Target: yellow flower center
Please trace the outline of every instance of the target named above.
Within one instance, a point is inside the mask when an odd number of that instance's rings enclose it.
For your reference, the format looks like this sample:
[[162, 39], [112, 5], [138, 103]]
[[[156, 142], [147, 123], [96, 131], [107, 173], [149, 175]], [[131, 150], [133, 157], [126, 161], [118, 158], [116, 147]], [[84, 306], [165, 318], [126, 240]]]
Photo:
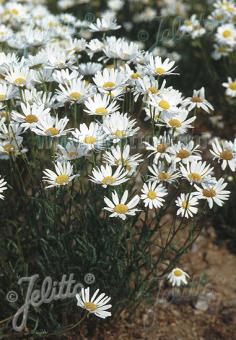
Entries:
[[2, 93], [0, 93], [0, 101], [4, 101], [6, 98], [6, 94]]
[[140, 73], [133, 73], [131, 76], [131, 78], [136, 79], [141, 77]]
[[72, 92], [71, 92], [69, 96], [72, 100], [79, 100], [81, 97], [81, 93], [80, 93], [76, 91]]
[[25, 119], [26, 122], [32, 124], [30, 123], [34, 123], [38, 121], [38, 120], [37, 116], [33, 114], [30, 114], [26, 116]]
[[236, 81], [229, 83], [229, 87], [231, 90], [235, 90], [236, 92]]
[[209, 188], [207, 189], [203, 189], [203, 191], [202, 192], [205, 197], [210, 197], [208, 198], [212, 197], [215, 197], [216, 196], [216, 192], [213, 188]]
[[4, 150], [8, 153], [13, 152], [15, 149], [14, 145], [13, 145], [9, 143], [7, 144], [6, 144], [3, 146]]
[[193, 172], [188, 175], [188, 176], [190, 180], [195, 181], [201, 181], [202, 180], [202, 176], [198, 173]]
[[162, 171], [164, 172], [160, 172], [158, 176], [159, 180], [164, 181], [168, 180], [171, 176], [169, 173]]
[[125, 137], [126, 136], [126, 132], [123, 130], [117, 130], [114, 134], [118, 137]]
[[158, 92], [158, 88], [154, 86], [152, 86], [148, 88], [148, 91], [153, 94], [159, 93]]
[[69, 176], [65, 174], [60, 174], [62, 175], [57, 176], [56, 180], [55, 180], [58, 185], [63, 185], [67, 184], [69, 180]]
[[156, 150], [160, 153], [164, 153], [168, 147], [168, 145], [163, 143], [159, 144], [156, 148]]
[[9, 10], [10, 13], [14, 15], [18, 15], [19, 13], [19, 11], [15, 8], [11, 8], [13, 9]]
[[154, 200], [157, 196], [156, 192], [154, 191], [149, 191], [147, 195], [149, 199]]
[[26, 84], [26, 78], [24, 77], [19, 77], [15, 78], [14, 82], [16, 85], [23, 86]]
[[119, 214], [124, 214], [128, 212], [128, 206], [124, 204], [121, 203], [117, 205], [113, 208], [114, 212], [118, 213]]
[[174, 272], [173, 272], [175, 276], [179, 277], [182, 276], [183, 272], [181, 271], [183, 270], [178, 269], [174, 270]]
[[96, 137], [94, 136], [86, 136], [84, 140], [85, 143], [88, 144], [94, 144], [96, 141]]
[[95, 311], [97, 309], [97, 305], [95, 303], [91, 302], [85, 302], [84, 305], [85, 309], [89, 310], [90, 311]]
[[185, 200], [182, 202], [182, 206], [184, 209], [188, 209], [189, 208], [189, 204], [188, 201]]
[[201, 98], [197, 96], [193, 96], [192, 98], [192, 102], [197, 103], [201, 103], [202, 101], [202, 99]]
[[184, 149], [181, 149], [176, 153], [177, 157], [178, 157], [182, 159], [186, 158], [190, 156], [190, 152], [188, 150]]
[[109, 112], [108, 111], [105, 107], [100, 107], [95, 110], [95, 112], [98, 114], [105, 115]]
[[110, 185], [116, 182], [116, 179], [114, 177], [110, 176], [106, 176], [102, 181], [102, 183], [106, 185]]
[[233, 159], [233, 153], [229, 150], [224, 150], [220, 153], [220, 157], [225, 160], [229, 160], [228, 161]]
[[113, 82], [109, 81], [107, 83], [106, 81], [103, 85], [103, 88], [113, 88], [117, 85]]
[[48, 134], [54, 136], [58, 135], [59, 131], [57, 128], [53, 127], [49, 128], [46, 130], [47, 135]]
[[162, 100], [159, 102], [159, 106], [164, 109], [167, 110], [170, 108], [170, 103], [169, 105], [168, 101], [164, 100]]
[[124, 160], [124, 165], [127, 171], [131, 171], [132, 168], [127, 160], [125, 162]]
[[234, 12], [234, 8], [233, 5], [229, 4], [226, 4], [225, 9], [226, 7], [226, 9], [229, 13], [233, 13]]
[[218, 51], [222, 53], [227, 52], [227, 48], [222, 46], [218, 48]]
[[70, 151], [72, 152], [68, 152], [67, 154], [69, 158], [74, 158], [78, 156], [78, 152], [74, 151]]
[[232, 34], [233, 33], [229, 30], [226, 30], [223, 32], [223, 36], [226, 38], [230, 37]]
[[165, 72], [166, 72], [164, 68], [160, 67], [157, 67], [155, 70], [156, 74], [161, 75], [165, 74]]
[[180, 128], [182, 125], [181, 121], [175, 118], [173, 118], [169, 120], [169, 125], [174, 128]]

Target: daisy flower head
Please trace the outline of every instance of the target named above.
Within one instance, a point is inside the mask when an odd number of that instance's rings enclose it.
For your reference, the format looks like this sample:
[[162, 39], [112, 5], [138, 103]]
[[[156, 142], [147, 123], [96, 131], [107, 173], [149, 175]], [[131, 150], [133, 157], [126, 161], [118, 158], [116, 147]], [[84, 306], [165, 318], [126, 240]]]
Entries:
[[117, 24], [115, 19], [113, 18], [102, 17], [101, 19], [97, 18], [96, 22], [89, 25], [89, 29], [93, 32], [107, 32], [111, 30], [116, 30], [120, 28], [121, 26]]
[[78, 68], [79, 72], [83, 75], [93, 75], [95, 74], [102, 69], [102, 64], [95, 62], [89, 62], [87, 63], [83, 63], [79, 64]]
[[104, 68], [103, 71], [99, 71], [94, 75], [93, 80], [94, 82], [97, 86], [100, 92], [104, 92], [109, 94], [109, 93], [118, 88], [124, 86], [127, 80], [127, 75], [126, 77], [124, 73], [119, 70], [113, 68], [107, 69], [109, 68]]
[[194, 109], [194, 108], [201, 109], [207, 112], [208, 113], [215, 108], [205, 99], [205, 88], [203, 87], [199, 90], [194, 90], [193, 92], [193, 96], [187, 98], [183, 101], [182, 106], [187, 108], [188, 111], [190, 111]]
[[158, 159], [164, 159], [168, 161], [169, 161], [169, 150], [171, 143], [171, 139], [169, 135], [165, 133], [159, 137], [154, 136], [152, 144], [148, 143], [149, 142], [144, 142], [146, 149], [147, 150], [152, 152], [147, 156], [150, 157], [154, 155], [154, 163], [156, 163], [160, 160]]
[[230, 23], [228, 25], [228, 23], [222, 25], [217, 28], [216, 39], [218, 43], [222, 44], [226, 44], [230, 46], [235, 46], [236, 42], [235, 43], [236, 34], [236, 30], [234, 25]]
[[177, 74], [173, 72], [176, 68], [175, 66], [174, 68], [175, 62], [176, 61], [170, 61], [170, 59], [168, 58], [164, 60], [162, 60], [162, 58], [158, 56], [154, 57], [153, 55], [150, 55], [146, 64], [147, 69], [155, 76], [164, 76], [172, 74]]
[[21, 124], [21, 126], [27, 129], [35, 127], [38, 121], [51, 113], [49, 108], [45, 108], [44, 105], [40, 105], [40, 106], [34, 103], [35, 104], [29, 105], [31, 104], [26, 104], [22, 102], [21, 107], [22, 113], [19, 113], [15, 111], [12, 111], [12, 119], [17, 122]]
[[80, 294], [76, 294], [77, 304], [77, 306], [81, 307], [89, 312], [89, 314], [93, 314], [100, 318], [104, 319], [107, 317], [111, 316], [111, 312], [106, 310], [111, 309], [112, 305], [107, 303], [112, 299], [103, 293], [98, 295], [99, 291], [99, 289], [96, 290], [94, 294], [90, 298], [90, 289], [89, 287], [87, 288], [82, 288]]
[[216, 138], [212, 143], [212, 150], [210, 150], [211, 154], [215, 157], [213, 158], [216, 159], [221, 163], [221, 167], [224, 171], [228, 165], [233, 173], [236, 169], [236, 140], [235, 138], [234, 142], [228, 141], [224, 141], [218, 142], [220, 141]]
[[79, 143], [85, 146], [90, 150], [97, 149], [102, 149], [107, 139], [106, 133], [104, 131], [101, 125], [102, 124], [94, 123], [96, 122], [91, 122], [88, 127], [85, 123], [81, 124], [80, 123], [79, 129], [76, 129], [71, 132], [73, 136], [71, 139], [72, 140], [77, 143]]
[[161, 112], [166, 112], [170, 111], [177, 110], [177, 106], [181, 103], [182, 103], [183, 97], [182, 99], [182, 94], [180, 91], [170, 88], [166, 88], [161, 91], [160, 95], [156, 95], [150, 94], [149, 97], [149, 103], [150, 105], [155, 107]]
[[73, 79], [69, 82], [64, 85], [60, 84], [59, 85], [59, 90], [58, 88], [56, 92], [57, 94], [57, 101], [62, 104], [66, 102], [75, 103], [80, 103], [82, 102], [88, 97], [95, 93], [95, 88], [91, 84], [87, 84], [83, 79], [82, 81], [82, 76], [79, 78]]
[[66, 126], [69, 121], [70, 120], [66, 117], [59, 119], [57, 114], [55, 117], [48, 114], [46, 114], [41, 117], [34, 127], [32, 127], [32, 130], [35, 134], [43, 136], [49, 136], [53, 138], [57, 138], [67, 134], [70, 130], [71, 129], [65, 129]]
[[168, 275], [167, 277], [169, 281], [172, 285], [172, 286], [176, 286], [178, 287], [182, 285], [187, 285], [187, 278], [189, 278], [189, 275], [181, 269], [179, 268], [174, 268]]
[[72, 142], [67, 142], [66, 146], [65, 147], [59, 144], [57, 145], [57, 149], [56, 156], [58, 161], [62, 162], [71, 161], [80, 158], [84, 156], [88, 153], [88, 148], [84, 145], [78, 144], [71, 141]]
[[106, 94], [96, 94], [92, 97], [90, 97], [85, 101], [84, 106], [85, 104], [86, 109], [83, 110], [88, 113], [90, 115], [105, 116], [113, 113], [119, 109], [119, 105], [118, 107], [116, 100], [110, 101], [110, 97]]
[[121, 166], [118, 166], [114, 172], [114, 174], [111, 165], [107, 164], [104, 167], [103, 164], [100, 168], [98, 167], [93, 169], [92, 172], [92, 176], [90, 176], [90, 180], [96, 184], [100, 184], [105, 188], [108, 186], [116, 186], [128, 181], [127, 175], [127, 171]]
[[158, 80], [157, 81], [154, 77], [150, 77], [146, 75], [144, 77], [140, 77], [137, 79], [136, 86], [134, 90], [135, 99], [137, 99], [139, 95], [145, 95], [146, 97], [149, 95], [160, 95], [165, 87], [166, 81], [164, 80], [160, 87]]
[[224, 190], [227, 185], [227, 183], [225, 183], [223, 178], [221, 178], [217, 181], [213, 181], [210, 183], [202, 183], [200, 188], [199, 186], [195, 184], [195, 187], [197, 191], [197, 198], [207, 200], [210, 209], [212, 209], [214, 203], [219, 206], [221, 207], [223, 205], [224, 201], [228, 200], [230, 193], [230, 191], [226, 190]]
[[79, 174], [75, 175], [73, 175], [73, 164], [72, 166], [70, 162], [56, 162], [54, 163], [55, 171], [53, 171], [49, 169], [44, 170], [43, 172], [45, 176], [43, 176], [43, 181], [44, 181], [49, 184], [46, 188], [58, 187], [67, 185], [70, 182], [76, 177], [80, 175]]
[[183, 217], [187, 218], [192, 217], [198, 212], [198, 208], [196, 207], [198, 204], [198, 199], [194, 193], [188, 194], [181, 193], [179, 197], [177, 197], [176, 202], [175, 200], [176, 205], [179, 209], [177, 211], [177, 215], [181, 215]]
[[[171, 130], [176, 134], [181, 134], [186, 133], [187, 129], [192, 128], [193, 128], [192, 124], [196, 118], [196, 116], [195, 116], [188, 118], [189, 112], [186, 110], [181, 108], [171, 112], [169, 112], [165, 111], [161, 116], [161, 121], [165, 126]], [[157, 123], [157, 125], [163, 125], [158, 123]]]
[[141, 157], [143, 156], [140, 154], [130, 155], [130, 145], [126, 145], [123, 149], [120, 145], [116, 145], [111, 147], [109, 151], [106, 151], [104, 155], [103, 156], [104, 161], [109, 164], [113, 166], [118, 166], [122, 165], [126, 170], [128, 172], [127, 175], [130, 176], [134, 173], [137, 167], [142, 161]]
[[209, 163], [207, 166], [206, 162], [198, 161], [188, 161], [185, 166], [182, 164], [180, 164], [180, 169], [183, 177], [187, 179], [191, 184], [196, 183], [202, 183], [208, 180], [211, 175], [213, 171], [213, 170], [212, 166], [211, 168]]
[[0, 84], [0, 102], [7, 101], [5, 100], [10, 100], [10, 99], [18, 97], [18, 91], [17, 87], [14, 86], [10, 84], [5, 83], [1, 83], [3, 84]]
[[113, 143], [116, 143], [125, 138], [130, 137], [136, 134], [139, 129], [139, 127], [135, 127], [136, 125], [136, 121], [135, 119], [131, 119], [129, 118], [127, 113], [123, 114], [119, 113], [120, 112], [116, 112], [108, 116], [106, 116], [103, 121], [103, 125], [102, 125], [105, 132], [110, 139], [113, 140]]
[[176, 169], [175, 164], [172, 164], [167, 167], [164, 163], [160, 162], [159, 161], [158, 165], [154, 164], [153, 165], [148, 167], [149, 172], [150, 170], [151, 175], [149, 181], [153, 181], [158, 183], [160, 182], [164, 184], [165, 183], [172, 183], [176, 181], [176, 179], [180, 177], [180, 175], [178, 171], [176, 171]]
[[136, 212], [140, 210], [136, 208], [135, 208], [138, 204], [140, 200], [139, 196], [135, 195], [129, 202], [127, 202], [128, 198], [128, 190], [125, 190], [120, 200], [119, 197], [116, 191], [115, 190], [112, 194], [112, 200], [107, 197], [104, 197], [104, 200], [107, 205], [104, 209], [110, 212], [110, 217], [118, 217], [124, 220], [129, 216], [135, 216]]
[[150, 181], [148, 184], [144, 183], [142, 190], [141, 190], [143, 194], [142, 193], [141, 198], [144, 202], [145, 207], [147, 207], [150, 209], [156, 208], [160, 208], [164, 203], [165, 201], [163, 197], [165, 197], [168, 193], [166, 189], [162, 184], [158, 184], [155, 182], [150, 183]]
[[5, 79], [7, 81], [11, 84], [21, 88], [24, 87], [28, 87], [31, 85], [32, 79], [32, 72], [29, 68], [25, 67], [24, 67], [19, 64], [20, 65], [16, 65], [9, 67], [9, 69], [7, 72]]
[[236, 79], [233, 80], [231, 77], [228, 77], [228, 81], [222, 84], [226, 89], [226, 95], [233, 98], [236, 97]]
[[194, 161], [201, 160], [201, 157], [199, 153], [199, 145], [195, 146], [193, 141], [191, 141], [187, 144], [179, 141], [177, 142], [179, 143], [173, 144], [169, 147], [169, 152], [167, 158], [168, 156], [170, 157], [172, 161], [177, 162], [175, 163], [181, 162], [185, 164], [190, 161]]
[[6, 190], [7, 190], [7, 183], [0, 175], [0, 199], [4, 200], [4, 195], [1, 194]]

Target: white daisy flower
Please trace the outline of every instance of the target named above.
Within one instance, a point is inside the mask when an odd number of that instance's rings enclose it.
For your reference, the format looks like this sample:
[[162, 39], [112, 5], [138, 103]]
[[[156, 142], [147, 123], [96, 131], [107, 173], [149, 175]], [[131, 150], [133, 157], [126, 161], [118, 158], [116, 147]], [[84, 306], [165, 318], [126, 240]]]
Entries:
[[162, 198], [168, 194], [167, 190], [166, 190], [162, 184], [159, 184], [159, 185], [155, 182], [151, 183], [149, 182], [148, 184], [144, 183], [142, 190], [141, 190], [143, 194], [142, 193], [141, 198], [144, 202], [145, 207], [147, 207], [150, 209], [156, 208], [160, 208], [164, 204], [165, 200]]
[[91, 181], [97, 184], [102, 184], [102, 187], [106, 188], [108, 186], [116, 186], [128, 181], [127, 175], [127, 171], [121, 166], [118, 166], [114, 173], [112, 167], [108, 164], [104, 165], [106, 166], [97, 167], [92, 170], [92, 174], [93, 175], [89, 176]]
[[123, 114], [119, 113], [120, 112], [116, 112], [109, 116], [106, 116], [103, 121], [103, 128], [108, 137], [113, 140], [114, 143], [118, 142], [122, 139], [135, 135], [139, 129], [139, 127], [135, 127], [136, 123], [136, 119], [131, 119], [129, 118], [127, 113]]
[[107, 304], [110, 300], [111, 298], [107, 296], [103, 293], [99, 295], [98, 296], [99, 290], [100, 289], [97, 289], [90, 299], [90, 289], [89, 287], [87, 288], [82, 288], [81, 290], [81, 294], [76, 294], [77, 301], [77, 305], [82, 308], [88, 311], [90, 313], [88, 314], [93, 314], [100, 318], [104, 319], [107, 317], [111, 316], [111, 312], [107, 311], [107, 310], [111, 308], [113, 306], [111, 304]]
[[128, 190], [125, 190], [120, 200], [116, 191], [115, 190], [112, 194], [112, 199], [111, 201], [108, 197], [104, 197], [104, 200], [107, 205], [107, 206], [103, 208], [111, 213], [110, 217], [118, 217], [124, 220], [127, 218], [127, 214], [129, 216], [134, 216], [139, 210], [135, 208], [138, 204], [140, 199], [138, 195], [134, 196], [131, 200], [131, 201], [127, 203], [128, 195]]
[[213, 158], [218, 160], [221, 164], [222, 171], [223, 169], [224, 171], [228, 165], [233, 172], [236, 170], [236, 140], [235, 138], [234, 143], [230, 141], [221, 141], [221, 144], [217, 138], [212, 143], [212, 150], [210, 150], [211, 154], [215, 157]]
[[80, 78], [74, 79], [73, 79], [67, 83], [64, 84], [66, 85], [59, 84], [59, 89], [56, 90], [57, 98], [58, 102], [63, 104], [66, 102], [75, 103], [79, 103], [83, 102], [86, 98], [90, 96], [95, 92], [95, 88], [91, 84], [87, 84], [86, 81], [82, 80], [82, 75]]
[[124, 86], [124, 85], [127, 80], [127, 76], [124, 75], [124, 73], [116, 69], [111, 68], [111, 69], [106, 68], [101, 71], [97, 72], [93, 78], [94, 83], [96, 84], [99, 90], [99, 91], [103, 92], [108, 93], [115, 90], [116, 88]]
[[95, 62], [89, 62], [87, 63], [83, 63], [79, 64], [78, 69], [79, 72], [83, 75], [93, 75], [95, 74], [102, 69], [102, 64]]
[[21, 103], [22, 114], [15, 111], [12, 111], [11, 115], [13, 120], [22, 124], [20, 125], [26, 129], [30, 128], [35, 127], [38, 121], [46, 116], [50, 114], [50, 109], [46, 108], [42, 105], [38, 106], [37, 104], [33, 104], [33, 105]]
[[67, 185], [70, 182], [76, 177], [80, 175], [79, 174], [75, 175], [73, 175], [73, 164], [72, 166], [70, 162], [66, 162], [62, 163], [60, 162], [56, 162], [54, 163], [55, 171], [53, 171], [49, 169], [44, 170], [43, 172], [45, 176], [43, 176], [43, 181], [47, 182], [49, 185], [45, 187], [47, 188], [63, 186]]
[[158, 166], [155, 164], [152, 165], [154, 166], [149, 166], [148, 169], [152, 175], [149, 180], [150, 181], [160, 182], [165, 183], [172, 183], [176, 181], [176, 179], [180, 177], [180, 175], [178, 171], [176, 171], [176, 169], [174, 165], [170, 165], [169, 167], [166, 167], [164, 163], [159, 163]]
[[181, 269], [179, 268], [175, 268], [170, 272], [167, 277], [169, 281], [172, 285], [173, 286], [178, 286], [178, 287], [182, 285], [187, 285], [187, 278], [189, 278], [189, 275]]
[[236, 97], [236, 77], [233, 81], [231, 77], [228, 77], [228, 82], [226, 82], [222, 84], [226, 89], [226, 95], [230, 97]]
[[230, 23], [228, 24], [229, 23], [221, 25], [217, 29], [216, 38], [218, 43], [225, 44], [232, 46], [235, 46], [236, 30], [234, 25]]
[[171, 144], [171, 140], [170, 136], [165, 133], [159, 137], [154, 136], [152, 139], [153, 141], [153, 143], [151, 144], [147, 142], [144, 142], [145, 146], [146, 146], [146, 150], [151, 151], [153, 151], [147, 156], [149, 157], [153, 155], [155, 155], [154, 159], [154, 163], [156, 163], [160, 160], [158, 159], [166, 159], [169, 163], [169, 149]]
[[173, 72], [176, 68], [175, 66], [174, 68], [175, 61], [170, 61], [169, 58], [162, 60], [162, 58], [158, 56], [154, 57], [153, 55], [150, 55], [146, 64], [147, 69], [155, 76], [163, 76], [173, 74], [177, 74]]
[[157, 107], [160, 112], [165, 111], [170, 111], [177, 110], [177, 106], [182, 103], [183, 99], [182, 97], [182, 93], [177, 90], [170, 88], [166, 88], [161, 91], [160, 95], [154, 95], [150, 94], [149, 97], [150, 99], [149, 104], [155, 107]]
[[88, 127], [85, 123], [81, 124], [80, 123], [79, 129], [75, 129], [75, 130], [71, 132], [73, 136], [72, 140], [76, 142], [86, 146], [89, 150], [95, 149], [99, 149], [103, 148], [106, 141], [106, 134], [103, 130], [101, 125], [97, 123], [93, 122], [92, 121]]
[[220, 178], [219, 180], [214, 183], [209, 184], [201, 183], [202, 187], [197, 186], [196, 184], [194, 185], [198, 193], [197, 197], [200, 199], [206, 199], [208, 203], [211, 210], [212, 208], [214, 203], [219, 206], [223, 206], [224, 201], [228, 200], [230, 193], [230, 191], [224, 190], [228, 183], [224, 183], [224, 179]]
[[202, 183], [208, 180], [213, 171], [213, 168], [209, 166], [211, 165], [209, 163], [207, 166], [206, 162], [198, 161], [190, 161], [192, 162], [187, 162], [185, 166], [182, 164], [180, 164], [180, 169], [183, 177], [187, 179], [191, 184], [194, 183]]
[[190, 161], [194, 161], [201, 160], [201, 157], [199, 153], [199, 145], [195, 146], [193, 141], [191, 141], [187, 144], [179, 141], [177, 142], [179, 143], [173, 144], [169, 147], [168, 152], [167, 158], [170, 157], [169, 161], [172, 160], [170, 161], [177, 162], [175, 163], [181, 162], [185, 164]]
[[72, 142], [67, 142], [66, 146], [65, 147], [59, 144], [57, 146], [57, 151], [56, 156], [58, 161], [63, 162], [74, 160], [82, 157], [86, 155], [88, 152], [89, 151], [87, 147], [83, 145]]
[[71, 81], [79, 78], [79, 74], [78, 71], [75, 70], [71, 71], [68, 69], [62, 69], [60, 70], [54, 70], [53, 74], [52, 72], [52, 77], [54, 81], [60, 84], [70, 84]]
[[84, 103], [84, 104], [87, 109], [84, 109], [84, 111], [91, 115], [105, 116], [111, 114], [119, 109], [119, 106], [118, 106], [116, 101], [111, 101], [110, 103], [110, 98], [108, 95], [104, 94], [96, 94], [91, 99], [91, 97], [87, 99]]
[[118, 25], [117, 26], [116, 20], [112, 18], [108, 18], [102, 17], [101, 19], [97, 18], [96, 23], [91, 23], [89, 26], [90, 30], [93, 32], [106, 32], [112, 30], [116, 30], [120, 28], [122, 26]]
[[[160, 120], [165, 124], [167, 128], [171, 129], [176, 134], [180, 134], [186, 133], [187, 129], [192, 128], [193, 128], [192, 124], [191, 124], [196, 118], [196, 116], [195, 116], [188, 118], [189, 111], [182, 109], [176, 109], [176, 110], [172, 112], [168, 112], [166, 111], [162, 113]], [[162, 126], [162, 124], [158, 123], [156, 124]]]
[[15, 65], [10, 67], [6, 74], [5, 80], [14, 85], [18, 87], [29, 87], [32, 81], [32, 72], [29, 68], [21, 66], [22, 65]]
[[4, 195], [1, 194], [6, 190], [7, 190], [7, 185], [6, 187], [7, 183], [2, 177], [1, 179], [1, 175], [0, 178], [0, 199], [4, 200]]
[[38, 135], [45, 136], [49, 136], [53, 138], [62, 137], [60, 136], [65, 135], [72, 129], [65, 129], [66, 126], [69, 121], [70, 120], [66, 117], [59, 119], [57, 114], [56, 117], [55, 117], [48, 114], [47, 115], [43, 115], [40, 119], [32, 129], [32, 131]]
[[205, 99], [205, 90], [203, 86], [200, 90], [194, 90], [193, 92], [193, 96], [191, 97], [186, 98], [182, 103], [182, 106], [187, 108], [189, 112], [195, 108], [200, 109], [200, 108], [209, 113], [210, 111], [214, 109], [212, 105]]
[[10, 100], [10, 99], [18, 97], [18, 89], [12, 85], [10, 85], [6, 83], [2, 83], [1, 85], [0, 83], [0, 99], [1, 103], [3, 101]]
[[128, 173], [127, 175], [131, 176], [135, 171], [140, 162], [142, 162], [142, 159], [139, 159], [143, 156], [140, 154], [130, 155], [130, 145], [127, 145], [122, 149], [120, 145], [115, 145], [117, 146], [112, 146], [108, 152], [107, 150], [103, 156], [104, 161], [109, 164], [113, 166], [117, 166], [121, 165], [125, 168]]
[[175, 200], [176, 205], [179, 209], [177, 211], [177, 215], [181, 215], [181, 216], [186, 218], [193, 217], [193, 215], [197, 214], [198, 210], [198, 208], [196, 207], [198, 204], [198, 199], [195, 194], [196, 193], [187, 194], [181, 193], [179, 197], [177, 197], [176, 202]]

